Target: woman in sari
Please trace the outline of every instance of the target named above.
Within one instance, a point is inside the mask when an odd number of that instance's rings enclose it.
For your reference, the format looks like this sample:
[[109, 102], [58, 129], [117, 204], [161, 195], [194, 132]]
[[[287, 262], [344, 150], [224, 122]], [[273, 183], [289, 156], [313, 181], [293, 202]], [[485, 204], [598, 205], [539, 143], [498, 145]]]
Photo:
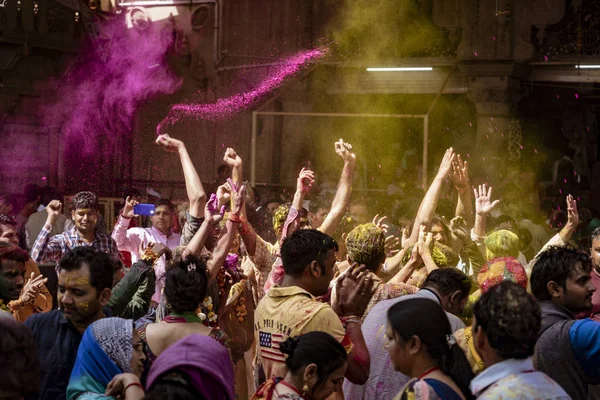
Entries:
[[396, 370], [412, 378], [393, 400], [465, 400], [473, 398], [469, 389], [469, 384], [474, 376], [465, 355], [454, 339], [447, 316], [439, 304], [428, 299], [418, 298], [403, 301], [395, 304], [388, 311], [388, 325], [386, 331], [388, 341], [387, 348], [392, 362]]
[[133, 321], [120, 318], [104, 318], [95, 322], [86, 329], [79, 347], [76, 360], [67, 389], [67, 400], [110, 399], [115, 398], [104, 394], [108, 392], [111, 381], [118, 375], [123, 375], [129, 379], [121, 390], [124, 396], [126, 392], [129, 398], [143, 398], [143, 392], [142, 387], [138, 380], [143, 371], [143, 363], [146, 358], [144, 354], [140, 337], [133, 328]]
[[347, 353], [343, 346], [328, 333], [317, 331], [313, 331], [297, 337], [290, 337], [280, 344], [280, 351], [287, 355], [286, 364], [288, 371], [285, 377], [274, 377], [263, 384], [252, 398], [252, 400], [325, 400], [341, 386], [347, 366]]

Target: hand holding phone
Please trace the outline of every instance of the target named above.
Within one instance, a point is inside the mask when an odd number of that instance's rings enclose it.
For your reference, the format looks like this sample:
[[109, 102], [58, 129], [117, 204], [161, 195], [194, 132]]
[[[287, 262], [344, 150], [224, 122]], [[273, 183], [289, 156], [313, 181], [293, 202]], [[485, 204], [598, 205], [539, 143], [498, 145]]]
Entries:
[[134, 213], [135, 215], [148, 216], [153, 216], [155, 212], [155, 205], [153, 204], [147, 204], [139, 203], [141, 204], [136, 204], [134, 207]]

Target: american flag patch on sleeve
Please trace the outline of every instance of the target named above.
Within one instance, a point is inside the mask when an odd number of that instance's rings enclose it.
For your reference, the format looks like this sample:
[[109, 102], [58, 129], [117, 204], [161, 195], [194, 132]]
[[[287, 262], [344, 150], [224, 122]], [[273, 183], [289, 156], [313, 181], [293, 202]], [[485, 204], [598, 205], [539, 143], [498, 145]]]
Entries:
[[284, 341], [283, 335], [279, 334], [274, 334], [267, 332], [259, 331], [259, 343], [261, 355], [264, 358], [269, 360], [278, 362], [283, 363], [285, 362], [285, 357], [283, 353], [279, 350], [280, 343]]

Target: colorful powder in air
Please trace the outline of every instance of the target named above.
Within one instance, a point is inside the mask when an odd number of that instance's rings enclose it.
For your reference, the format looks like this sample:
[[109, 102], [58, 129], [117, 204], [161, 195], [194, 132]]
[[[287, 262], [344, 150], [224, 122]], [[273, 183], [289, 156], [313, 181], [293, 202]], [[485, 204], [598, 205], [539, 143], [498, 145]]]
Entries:
[[253, 90], [246, 92], [237, 94], [210, 104], [177, 104], [172, 106], [168, 116], [159, 123], [157, 127], [157, 134], [164, 133], [169, 126], [174, 124], [183, 118], [188, 117], [207, 120], [218, 120], [228, 118], [265, 100], [270, 93], [282, 85], [285, 80], [295, 76], [317, 60], [325, 56], [327, 52], [327, 48], [319, 48], [302, 52], [283, 60], [268, 77], [259, 83]]
[[135, 113], [141, 102], [159, 94], [166, 94], [175, 92], [181, 84], [181, 80], [167, 65], [167, 54], [173, 43], [173, 25], [168, 23], [162, 26], [150, 25], [142, 32], [127, 27], [123, 16], [107, 21], [102, 21], [96, 26], [100, 33], [96, 40], [86, 40], [83, 49], [57, 84], [56, 98], [45, 111], [45, 119], [51, 124], [60, 128], [66, 141], [77, 144], [76, 149], [67, 144], [67, 148], [86, 153], [98, 150], [98, 143], [100, 139], [104, 142], [115, 140], [119, 135], [131, 133]]

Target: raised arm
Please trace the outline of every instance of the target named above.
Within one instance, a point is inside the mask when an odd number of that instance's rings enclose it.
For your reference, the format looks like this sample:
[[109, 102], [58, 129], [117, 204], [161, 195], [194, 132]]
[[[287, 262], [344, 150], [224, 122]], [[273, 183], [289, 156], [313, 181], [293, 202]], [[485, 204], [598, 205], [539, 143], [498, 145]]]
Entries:
[[314, 172], [306, 168], [302, 168], [302, 169], [297, 179], [297, 186], [296, 191], [294, 195], [292, 203], [292, 207], [297, 210], [301, 210], [303, 206], [303, 202], [305, 197], [310, 191], [314, 183]]
[[450, 176], [458, 193], [458, 198], [455, 216], [459, 216], [464, 219], [468, 226], [472, 226], [474, 222], [472, 199], [470, 188], [470, 183], [468, 173], [468, 165], [467, 161], [462, 161], [460, 154], [457, 154], [452, 166], [452, 172]]
[[475, 218], [475, 222], [473, 230], [475, 241], [479, 244], [485, 238], [487, 226], [486, 221], [488, 216], [491, 212], [500, 202], [500, 200], [491, 201], [492, 191], [492, 186], [488, 187], [485, 183], [477, 188], [474, 188], [476, 214]]
[[225, 210], [225, 206], [219, 207], [218, 206], [217, 198], [215, 194], [212, 194], [208, 202], [206, 202], [204, 209], [204, 220], [199, 229], [194, 235], [186, 247], [185, 252], [200, 256], [201, 253], [206, 241], [215, 227], [219, 224], [223, 217]]
[[162, 134], [156, 139], [156, 143], [162, 147], [165, 151], [169, 152], [178, 153], [180, 158], [184, 174], [187, 195], [190, 205], [189, 212], [191, 216], [198, 218], [202, 215], [205, 204], [207, 200], [207, 196], [199, 176], [195, 168], [184, 143], [180, 140], [172, 138], [167, 134]]
[[245, 200], [245, 186], [243, 186], [236, 191], [234, 189], [231, 196], [232, 198], [232, 202], [231, 211], [222, 234], [217, 244], [213, 253], [213, 256], [207, 263], [210, 279], [215, 279], [221, 266], [223, 265], [239, 227], [241, 220], [240, 216]]
[[230, 148], [227, 148], [224, 156], [223, 161], [231, 168], [232, 172], [232, 179], [238, 188], [241, 186], [243, 178], [243, 163], [241, 157], [236, 153], [234, 149]]
[[335, 145], [335, 151], [343, 160], [344, 164], [336, 193], [334, 197], [330, 211], [320, 227], [317, 229], [329, 235], [333, 235], [346, 210], [350, 204], [351, 199], [353, 178], [356, 164], [356, 156], [352, 149], [352, 145], [340, 139]]
[[452, 169], [452, 164], [455, 157], [454, 149], [449, 148], [444, 155], [437, 174], [424, 197], [417, 213], [409, 243], [413, 244], [417, 242], [421, 224], [422, 225], [428, 225], [431, 221], [435, 212], [443, 183], [445, 179], [450, 173]]
[[32, 247], [31, 254], [31, 258], [37, 263], [43, 263], [49, 261], [53, 261], [58, 262], [62, 255], [62, 246], [59, 238], [50, 238], [50, 234], [53, 225], [58, 217], [62, 205], [59, 200], [53, 200], [47, 205], [46, 210], [48, 215], [45, 224], [39, 233]]
[[131, 219], [134, 215], [134, 206], [139, 203], [128, 196], [126, 199], [122, 213], [119, 217], [115, 225], [111, 236], [115, 241], [119, 250], [122, 251], [129, 251], [136, 254], [139, 253], [142, 242], [142, 234], [143, 230], [136, 228], [128, 229]]

